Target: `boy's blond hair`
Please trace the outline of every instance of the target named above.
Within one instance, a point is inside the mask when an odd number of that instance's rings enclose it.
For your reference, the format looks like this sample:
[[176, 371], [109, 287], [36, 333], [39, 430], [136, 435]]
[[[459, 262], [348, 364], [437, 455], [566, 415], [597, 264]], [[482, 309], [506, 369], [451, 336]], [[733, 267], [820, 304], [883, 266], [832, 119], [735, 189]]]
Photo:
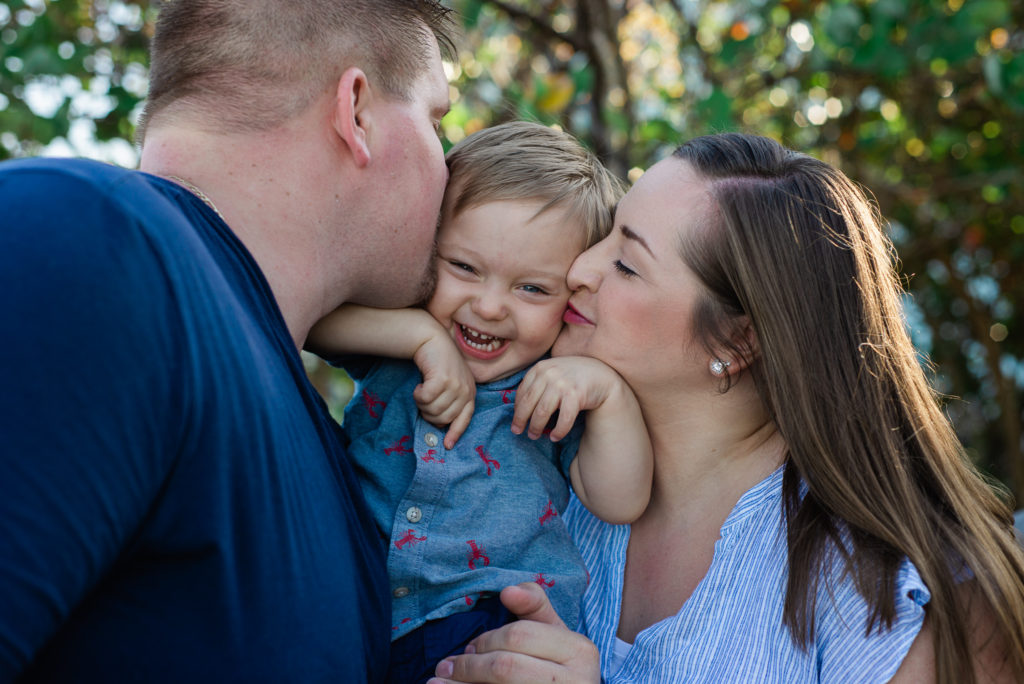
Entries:
[[553, 208], [564, 210], [568, 218], [576, 220], [586, 228], [586, 247], [591, 246], [611, 231], [615, 206], [624, 192], [623, 184], [604, 167], [598, 159], [570, 134], [534, 122], [515, 121], [484, 129], [471, 135], [453, 146], [446, 157], [450, 178], [443, 205], [443, 216], [446, 222], [466, 209], [497, 201], [531, 200], [544, 203], [538, 214]]

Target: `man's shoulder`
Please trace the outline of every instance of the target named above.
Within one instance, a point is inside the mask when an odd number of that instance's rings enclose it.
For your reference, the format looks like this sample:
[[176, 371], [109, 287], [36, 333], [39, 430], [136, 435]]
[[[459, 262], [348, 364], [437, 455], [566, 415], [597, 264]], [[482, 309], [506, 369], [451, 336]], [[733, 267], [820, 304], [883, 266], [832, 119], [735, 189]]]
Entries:
[[0, 166], [0, 179], [5, 183], [15, 183], [21, 180], [37, 183], [41, 180], [54, 183], [66, 183], [70, 185], [88, 185], [98, 187], [136, 175], [137, 171], [94, 160], [73, 158], [56, 158], [39, 157], [4, 161]]

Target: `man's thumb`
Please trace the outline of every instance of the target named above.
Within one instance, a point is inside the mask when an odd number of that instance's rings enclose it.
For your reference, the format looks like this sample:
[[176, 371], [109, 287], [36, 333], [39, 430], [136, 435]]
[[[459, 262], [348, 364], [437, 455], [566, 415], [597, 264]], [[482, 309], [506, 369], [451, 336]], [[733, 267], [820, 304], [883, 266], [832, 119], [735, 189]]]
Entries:
[[523, 620], [530, 620], [560, 626], [565, 625], [554, 609], [543, 588], [534, 582], [526, 582], [518, 585], [509, 586], [502, 590], [500, 597], [506, 608]]

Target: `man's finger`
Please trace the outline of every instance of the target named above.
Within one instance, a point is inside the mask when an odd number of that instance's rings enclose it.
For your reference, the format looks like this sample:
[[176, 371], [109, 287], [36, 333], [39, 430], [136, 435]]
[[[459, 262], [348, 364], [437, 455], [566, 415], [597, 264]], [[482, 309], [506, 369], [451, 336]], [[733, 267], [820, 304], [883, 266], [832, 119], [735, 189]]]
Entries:
[[523, 620], [529, 620], [557, 626], [565, 627], [564, 623], [554, 609], [544, 589], [534, 582], [526, 582], [521, 584], [509, 586], [502, 590], [500, 598], [506, 608]]

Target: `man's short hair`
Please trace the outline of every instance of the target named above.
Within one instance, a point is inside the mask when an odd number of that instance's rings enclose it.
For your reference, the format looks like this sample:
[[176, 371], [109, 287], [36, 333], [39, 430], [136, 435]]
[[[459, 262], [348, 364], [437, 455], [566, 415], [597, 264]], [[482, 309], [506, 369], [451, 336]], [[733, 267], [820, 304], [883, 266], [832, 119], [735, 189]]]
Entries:
[[581, 223], [586, 228], [586, 247], [591, 245], [610, 233], [616, 204], [624, 192], [622, 183], [588, 150], [575, 138], [568, 133], [533, 122], [513, 121], [478, 131], [453, 146], [446, 157], [450, 175], [442, 210], [443, 220], [449, 220], [465, 210], [491, 202], [525, 200], [543, 202], [541, 212], [554, 208], [565, 211], [568, 217]]
[[361, 67], [373, 83], [393, 96], [407, 98], [416, 80], [424, 73], [434, 47], [428, 36], [432, 33], [445, 57], [455, 57], [450, 10], [435, 0], [276, 0], [167, 0], [162, 4], [151, 45], [150, 90], [142, 121], [143, 128], [156, 117], [172, 116], [179, 107], [191, 117], [197, 114], [214, 130], [259, 130], [274, 127], [303, 111], [317, 97], [332, 87], [347, 67]]

